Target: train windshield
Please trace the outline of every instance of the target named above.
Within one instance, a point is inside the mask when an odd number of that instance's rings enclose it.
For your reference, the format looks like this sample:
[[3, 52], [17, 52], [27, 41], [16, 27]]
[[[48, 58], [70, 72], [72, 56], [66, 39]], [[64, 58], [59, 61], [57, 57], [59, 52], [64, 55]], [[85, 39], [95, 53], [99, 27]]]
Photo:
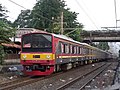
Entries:
[[51, 35], [43, 34], [27, 34], [29, 35], [24, 35], [22, 39], [22, 52], [52, 52], [52, 36]]

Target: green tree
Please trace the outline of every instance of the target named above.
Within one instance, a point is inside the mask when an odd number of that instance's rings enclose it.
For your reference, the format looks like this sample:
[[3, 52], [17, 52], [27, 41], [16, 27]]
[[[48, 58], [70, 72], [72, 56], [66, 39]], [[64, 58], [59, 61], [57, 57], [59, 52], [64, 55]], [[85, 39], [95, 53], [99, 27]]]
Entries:
[[15, 32], [15, 28], [14, 30], [8, 23], [9, 23], [11, 22], [7, 21], [6, 16], [7, 18], [6, 14], [7, 10], [5, 10], [5, 9], [0, 3], [0, 64], [4, 63], [3, 62], [3, 61], [5, 54], [3, 47], [1, 44], [2, 43], [6, 43], [10, 42], [10, 39], [9, 38], [14, 36]]
[[[32, 23], [30, 23], [34, 25], [31, 25], [35, 28], [42, 29], [40, 28], [47, 29], [48, 32], [52, 32], [53, 26], [54, 22], [55, 23], [59, 24], [60, 22], [60, 17], [62, 8], [66, 7], [65, 6], [64, 2], [60, 0], [38, 0], [38, 1], [35, 6], [34, 6], [32, 11], [31, 16], [33, 19], [32, 18]], [[58, 31], [59, 33], [59, 30]]]
[[4, 62], [4, 58], [5, 54], [4, 49], [2, 45], [0, 45], [0, 64], [3, 64]]
[[10, 42], [10, 39], [9, 38], [13, 37], [15, 34], [15, 29], [14, 29], [9, 25], [5, 23], [2, 21], [0, 21], [0, 43], [4, 43], [5, 41], [5, 43]]
[[8, 21], [7, 21], [6, 17], [9, 17], [5, 14], [8, 12], [5, 8], [6, 7], [3, 7], [0, 3], [0, 44], [4, 42], [8, 42], [11, 40], [9, 38], [13, 37], [15, 33], [15, 29], [12, 28], [10, 24], [9, 26], [10, 22]]
[[3, 4], [0, 4], [0, 19], [7, 17], [6, 16], [6, 12], [8, 12], [8, 10], [4, 9], [6, 8], [1, 5]]
[[30, 23], [31, 19], [30, 18], [31, 10], [21, 10], [21, 12], [18, 17], [14, 22], [14, 27], [19, 28], [17, 27], [21, 28], [30, 27]]
[[[18, 17], [16, 21], [13, 23], [20, 23], [15, 25], [17, 26], [15, 27], [18, 27], [18, 25], [21, 27], [30, 27], [38, 29], [45, 29], [49, 32], [58, 33], [60, 33], [60, 28], [61, 12], [63, 12], [63, 19], [64, 25], [63, 23], [65, 30], [64, 28], [64, 35], [70, 32], [74, 31], [75, 32], [71, 33], [67, 35], [69, 36], [75, 39], [75, 40], [79, 40], [78, 38], [81, 30], [83, 27], [83, 25], [77, 22], [77, 17], [78, 13], [73, 12], [68, 8], [66, 8], [66, 5], [64, 0], [38, 0], [34, 7], [33, 6], [33, 10], [29, 11], [21, 12], [21, 13]], [[67, 28], [74, 28], [72, 29], [66, 29]], [[75, 30], [77, 29], [75, 28], [81, 28], [79, 29]]]
[[103, 50], [109, 50], [109, 47], [108, 42], [98, 42], [100, 43], [96, 46], [99, 48]]

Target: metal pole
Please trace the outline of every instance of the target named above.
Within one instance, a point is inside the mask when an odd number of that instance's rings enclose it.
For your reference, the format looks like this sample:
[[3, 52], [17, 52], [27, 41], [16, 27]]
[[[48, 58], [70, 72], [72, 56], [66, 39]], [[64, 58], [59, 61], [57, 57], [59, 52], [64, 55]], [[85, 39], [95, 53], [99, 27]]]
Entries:
[[116, 25], [116, 29], [117, 27], [117, 15], [116, 4], [116, 0], [114, 0], [114, 1], [115, 13]]
[[63, 12], [61, 12], [61, 32], [62, 36], [64, 31], [63, 30]]

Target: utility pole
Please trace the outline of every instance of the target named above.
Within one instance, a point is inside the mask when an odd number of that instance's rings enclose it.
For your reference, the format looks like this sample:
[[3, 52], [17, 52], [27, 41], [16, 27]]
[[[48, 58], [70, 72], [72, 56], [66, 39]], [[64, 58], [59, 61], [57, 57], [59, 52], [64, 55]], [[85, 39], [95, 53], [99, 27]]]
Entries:
[[64, 31], [63, 30], [63, 12], [61, 12], [61, 32], [62, 36]]
[[116, 29], [117, 27], [117, 13], [116, 4], [116, 0], [114, 0], [114, 4], [115, 10], [115, 15], [116, 25]]

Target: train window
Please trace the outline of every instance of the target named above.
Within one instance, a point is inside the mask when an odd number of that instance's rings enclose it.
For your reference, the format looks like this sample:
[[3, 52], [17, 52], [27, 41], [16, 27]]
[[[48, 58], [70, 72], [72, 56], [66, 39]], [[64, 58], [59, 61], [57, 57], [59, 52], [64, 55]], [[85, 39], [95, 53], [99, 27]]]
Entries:
[[62, 42], [61, 45], [61, 53], [64, 53], [64, 47]]
[[91, 48], [90, 50], [90, 54], [92, 54], [93, 50]]
[[56, 53], [59, 54], [61, 53], [61, 41], [60, 43], [59, 41], [58, 46], [56, 46]]
[[79, 47], [77, 47], [77, 55], [79, 52]]
[[70, 45], [70, 52], [72, 55], [72, 45]]
[[89, 48], [86, 48], [86, 54], [89, 54]]
[[78, 54], [80, 54], [80, 47], [78, 47]]
[[82, 50], [81, 52], [81, 47], [79, 47], [79, 54], [81, 54]]
[[81, 54], [83, 54], [83, 48], [81, 46], [80, 53]]
[[63, 44], [63, 53], [66, 53], [66, 44]]
[[72, 54], [74, 54], [74, 46], [72, 46]]
[[69, 44], [64, 43], [63, 46], [63, 53], [64, 53], [68, 54], [69, 52]]
[[61, 43], [61, 53], [66, 53], [67, 49], [66, 44], [65, 43]]
[[69, 46], [69, 53], [71, 53], [70, 43]]
[[82, 50], [84, 55], [85, 53], [86, 55], [86, 49], [84, 48]]
[[68, 55], [69, 51], [69, 44], [66, 44], [65, 47], [65, 51]]
[[74, 54], [76, 54], [76, 46], [74, 46]]

